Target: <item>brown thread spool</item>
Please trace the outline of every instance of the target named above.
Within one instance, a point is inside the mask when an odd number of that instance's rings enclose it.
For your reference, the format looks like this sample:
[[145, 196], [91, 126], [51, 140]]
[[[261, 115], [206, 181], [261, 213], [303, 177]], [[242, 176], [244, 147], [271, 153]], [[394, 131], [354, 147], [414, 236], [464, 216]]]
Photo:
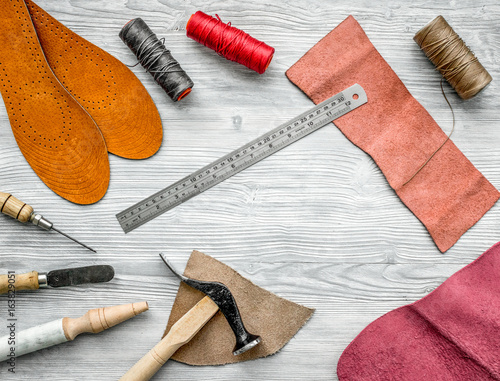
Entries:
[[442, 16], [438, 16], [415, 34], [414, 40], [462, 99], [468, 99], [474, 96], [491, 82], [492, 78], [483, 66], [458, 35], [451, 27]]
[[[492, 77], [485, 69], [459, 36], [455, 33], [451, 27], [442, 16], [438, 16], [415, 34], [414, 39], [419, 46], [444, 77], [456, 91], [462, 99], [470, 99], [487, 86], [492, 81]], [[450, 139], [455, 127], [455, 116], [451, 105], [446, 96], [442, 85], [443, 78], [440, 85], [443, 95], [452, 113], [453, 119], [453, 124], [451, 132], [443, 142], [427, 159], [407, 181], [403, 185], [407, 185], [427, 164], [435, 155]]]

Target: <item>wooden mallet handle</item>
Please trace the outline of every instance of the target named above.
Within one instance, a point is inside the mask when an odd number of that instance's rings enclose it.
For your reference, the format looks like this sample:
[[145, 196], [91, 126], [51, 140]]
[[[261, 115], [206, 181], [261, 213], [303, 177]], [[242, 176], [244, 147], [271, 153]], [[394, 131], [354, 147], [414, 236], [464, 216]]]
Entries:
[[174, 343], [171, 340], [167, 335], [134, 365], [119, 381], [143, 381], [150, 380], [172, 355], [179, 349], [182, 344]]
[[132, 367], [119, 381], [146, 381], [150, 379], [180, 347], [190, 341], [199, 331], [215, 314], [219, 309], [217, 305], [207, 296], [206, 296], [192, 308], [172, 326], [167, 335]]
[[10, 216], [24, 223], [29, 222], [31, 216], [33, 212], [33, 208], [19, 200], [10, 194], [6, 193], [0, 192], [0, 211], [5, 214]]
[[38, 276], [38, 272], [33, 271], [31, 272], [22, 274], [18, 274], [0, 275], [0, 294], [4, 294], [8, 292], [10, 285], [10, 290], [14, 291], [25, 290], [35, 290], [39, 288]]

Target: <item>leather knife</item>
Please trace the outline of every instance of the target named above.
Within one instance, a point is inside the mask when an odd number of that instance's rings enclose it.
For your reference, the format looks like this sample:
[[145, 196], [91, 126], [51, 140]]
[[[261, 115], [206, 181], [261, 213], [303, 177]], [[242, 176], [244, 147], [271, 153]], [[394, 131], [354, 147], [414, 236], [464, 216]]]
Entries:
[[7, 275], [0, 275], [0, 294], [22, 290], [35, 290], [39, 288], [72, 286], [89, 283], [98, 283], [110, 281], [114, 276], [114, 270], [112, 266], [108, 265], [95, 265], [83, 267], [54, 270], [47, 273], [32, 271], [28, 273], [21, 274], [17, 274], [13, 271], [9, 271]]

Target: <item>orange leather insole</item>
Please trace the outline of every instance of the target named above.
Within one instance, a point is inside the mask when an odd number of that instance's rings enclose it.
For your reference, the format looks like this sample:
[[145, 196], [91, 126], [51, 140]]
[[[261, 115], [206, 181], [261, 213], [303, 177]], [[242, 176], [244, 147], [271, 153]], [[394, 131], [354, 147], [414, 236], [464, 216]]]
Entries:
[[42, 47], [49, 63], [56, 76], [66, 88], [93, 118], [104, 136], [109, 152], [125, 158], [140, 159], [149, 157], [156, 153], [162, 143], [163, 131], [160, 117], [157, 109], [149, 94], [137, 77], [125, 65], [109, 54], [76, 34], [59, 22], [30, 0], [25, 0]]
[[81, 204], [93, 203], [104, 197], [109, 183], [109, 165], [106, 144], [100, 131], [88, 113], [81, 107], [58, 81], [48, 64], [41, 48], [25, 2], [21, 0], [3, 0], [0, 10], [0, 88], [14, 135], [21, 151], [32, 168], [45, 184], [56, 193], [67, 200]]

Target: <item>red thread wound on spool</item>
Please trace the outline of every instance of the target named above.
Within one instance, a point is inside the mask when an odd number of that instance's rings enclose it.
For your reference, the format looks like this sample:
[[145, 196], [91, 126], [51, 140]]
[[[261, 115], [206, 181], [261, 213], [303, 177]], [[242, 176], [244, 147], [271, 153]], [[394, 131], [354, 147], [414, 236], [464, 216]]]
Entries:
[[200, 11], [198, 11], [190, 17], [186, 26], [188, 37], [216, 51], [219, 55], [224, 57], [229, 60], [237, 62], [261, 74], [265, 72], [272, 59], [275, 49], [264, 43], [254, 38], [243, 31], [232, 26], [230, 22], [226, 24], [222, 22], [218, 15], [214, 18]]

